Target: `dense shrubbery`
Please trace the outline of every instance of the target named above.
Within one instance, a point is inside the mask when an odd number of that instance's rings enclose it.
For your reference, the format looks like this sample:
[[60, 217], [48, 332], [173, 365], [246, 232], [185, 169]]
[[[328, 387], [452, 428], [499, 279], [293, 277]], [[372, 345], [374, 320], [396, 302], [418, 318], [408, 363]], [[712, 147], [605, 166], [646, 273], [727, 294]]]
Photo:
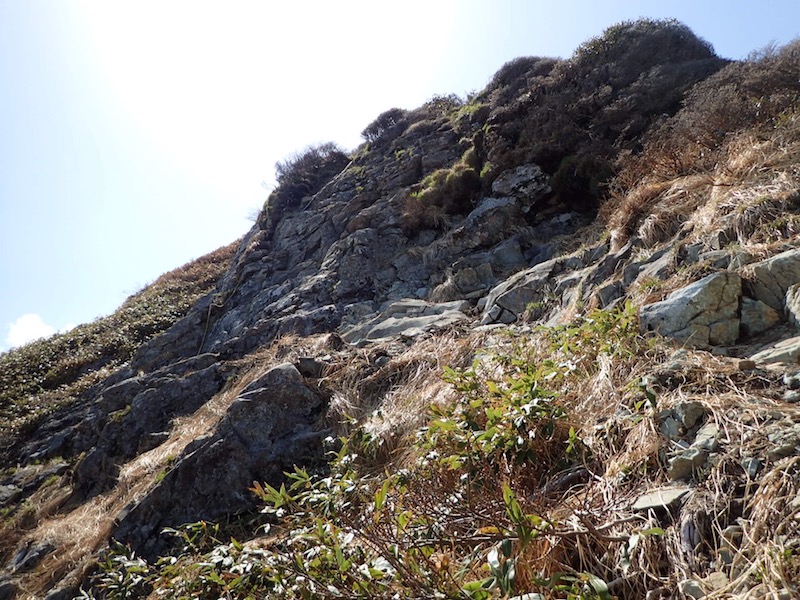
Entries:
[[[658, 21], [644, 19], [614, 26], [579, 48], [571, 59], [554, 63], [527, 63], [528, 58], [508, 64], [494, 77], [498, 82], [508, 80], [514, 73], [523, 73], [525, 85], [511, 102], [504, 99], [490, 117], [487, 135], [488, 161], [494, 166], [493, 173], [527, 162], [537, 163], [552, 176], [561, 169], [579, 166], [579, 178], [558, 176], [553, 186], [555, 193], [578, 208], [592, 207], [601, 199], [619, 152], [639, 149], [640, 137], [661, 115], [676, 113], [686, 90], [721, 67], [725, 62], [715, 57], [709, 45], [676, 20]], [[524, 71], [525, 64], [532, 65], [533, 71]]]
[[554, 58], [536, 57], [519, 57], [506, 63], [495, 73], [487, 87], [477, 96], [480, 100], [489, 99], [492, 105], [499, 106], [518, 96], [528, 88], [536, 85], [537, 80], [547, 76], [560, 61]]
[[350, 160], [349, 156], [339, 146], [332, 142], [310, 146], [300, 152], [293, 154], [285, 159], [276, 163], [275, 168], [277, 187], [270, 195], [267, 202], [267, 208], [270, 212], [274, 210], [282, 210], [289, 206], [297, 205], [303, 198], [314, 194], [346, 167]]
[[593, 86], [602, 82], [617, 86], [625, 86], [632, 83], [654, 66], [713, 58], [714, 54], [712, 46], [706, 41], [698, 37], [685, 25], [674, 19], [656, 20], [644, 18], [634, 21], [625, 21], [609, 27], [599, 36], [585, 42], [579, 46], [570, 62], [570, 67], [576, 77], [589, 78], [585, 83]]
[[[624, 158], [613, 186], [617, 193], [603, 209], [605, 219], [615, 228], [629, 231], [657, 197], [659, 193], [646, 193], [648, 189], [658, 190], [660, 185], [680, 177], [710, 172], [721, 161], [729, 142], [735, 140], [740, 132], [749, 131], [764, 138], [781, 137], [785, 140], [800, 138], [798, 107], [800, 100], [800, 40], [779, 49], [768, 49], [742, 62], [731, 63], [692, 88], [687, 95], [682, 110], [648, 132], [643, 144], [643, 149]], [[639, 193], [627, 193], [637, 186]]]

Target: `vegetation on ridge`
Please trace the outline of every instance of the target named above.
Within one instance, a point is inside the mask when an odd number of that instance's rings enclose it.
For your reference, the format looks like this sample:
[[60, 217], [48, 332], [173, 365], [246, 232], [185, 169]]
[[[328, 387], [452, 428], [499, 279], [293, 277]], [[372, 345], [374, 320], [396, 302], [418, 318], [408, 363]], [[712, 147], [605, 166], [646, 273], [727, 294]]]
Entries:
[[114, 313], [70, 330], [0, 354], [0, 449], [21, 433], [20, 429], [30, 429], [44, 416], [76, 401], [84, 390], [108, 376], [113, 370], [129, 360], [141, 345], [180, 319], [199, 298], [212, 290], [227, 267], [239, 242], [235, 242], [165, 274], [129, 298]]

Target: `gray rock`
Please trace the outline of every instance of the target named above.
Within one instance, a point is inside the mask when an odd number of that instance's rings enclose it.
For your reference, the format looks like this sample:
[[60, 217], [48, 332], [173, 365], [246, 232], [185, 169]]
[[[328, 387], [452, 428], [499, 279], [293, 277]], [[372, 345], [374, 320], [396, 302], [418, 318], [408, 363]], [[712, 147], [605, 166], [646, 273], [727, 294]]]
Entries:
[[494, 272], [491, 264], [487, 262], [482, 262], [475, 267], [475, 271], [481, 283], [488, 287], [491, 284], [495, 281]]
[[673, 481], [681, 479], [686, 479], [690, 477], [704, 466], [708, 455], [707, 451], [700, 448], [696, 448], [692, 447], [670, 460], [669, 466], [667, 472], [668, 477]]
[[[510, 324], [517, 320], [517, 315], [512, 312], [507, 310], [500, 306], [495, 304], [489, 308], [484, 308], [484, 313], [480, 325], [484, 326], [494, 324]], [[488, 306], [488, 301], [484, 304]]]
[[642, 328], [647, 331], [655, 331], [683, 342], [700, 347], [711, 345], [727, 345], [735, 343], [738, 336], [739, 324], [738, 311], [741, 292], [741, 279], [737, 274], [730, 272], [720, 272], [708, 276], [692, 284], [669, 295], [665, 300], [642, 307], [640, 317]]
[[675, 268], [675, 254], [664, 251], [660, 251], [655, 253], [646, 261], [641, 265], [637, 271], [637, 280], [642, 281], [650, 279], [664, 280], [671, 275]]
[[474, 268], [465, 268], [454, 274], [454, 282], [462, 293], [467, 293], [485, 288], [485, 287]]
[[681, 500], [685, 496], [691, 492], [691, 488], [684, 486], [669, 486], [650, 491], [640, 496], [634, 503], [631, 508], [636, 511], [642, 511], [670, 509], [678, 505]]
[[674, 440], [681, 436], [682, 430], [680, 422], [671, 416], [667, 416], [661, 423], [661, 431], [663, 435], [669, 439]]
[[703, 243], [696, 243], [685, 246], [682, 251], [683, 258], [683, 262], [690, 264], [697, 263], [699, 259], [701, 252], [704, 250], [705, 246]]
[[594, 286], [599, 284], [605, 281], [609, 278], [631, 257], [634, 246], [634, 241], [630, 240], [621, 248], [615, 252], [608, 254], [601, 259], [596, 266], [592, 269], [587, 278], [587, 283]]
[[754, 263], [748, 267], [752, 272], [753, 279], [751, 285], [754, 297], [770, 306], [777, 311], [783, 311], [787, 291], [792, 285], [800, 283], [800, 249], [792, 249], [760, 262]]
[[48, 542], [44, 542], [34, 543], [28, 542], [15, 554], [11, 562], [11, 568], [12, 572], [19, 573], [29, 571], [42, 561], [48, 554], [54, 550], [54, 546]]
[[678, 403], [675, 408], [675, 413], [686, 429], [690, 429], [696, 425], [705, 415], [707, 411], [704, 405], [698, 401]]
[[739, 269], [753, 262], [754, 258], [750, 253], [742, 251], [737, 251], [732, 253], [730, 261], [729, 268], [734, 270]]
[[550, 194], [552, 190], [549, 184], [549, 178], [539, 166], [534, 164], [527, 164], [502, 172], [492, 184], [492, 193], [499, 196], [508, 196], [518, 198], [524, 201], [524, 211], [541, 199]]
[[464, 311], [471, 309], [468, 301], [456, 301], [440, 303], [431, 303], [415, 299], [405, 299], [390, 304], [377, 316], [343, 332], [342, 336], [347, 342], [356, 344], [402, 337], [406, 338], [419, 336], [425, 332], [451, 326], [468, 319]]
[[678, 587], [680, 592], [684, 595], [695, 600], [703, 598], [707, 595], [706, 594], [700, 582], [693, 579], [686, 579], [679, 582]]
[[597, 292], [597, 296], [599, 299], [601, 308], [608, 308], [616, 301], [623, 297], [625, 290], [621, 282], [617, 281], [608, 284], [600, 288]]
[[[467, 320], [467, 316], [458, 311], [451, 311], [443, 314], [416, 316], [418, 317], [390, 317], [373, 326], [362, 339], [371, 341], [391, 339], [416, 337], [426, 332], [451, 326]], [[348, 339], [347, 333], [343, 336]]]
[[784, 392], [782, 397], [783, 401], [789, 403], [796, 403], [800, 402], [800, 390], [788, 390]]
[[8, 504], [16, 502], [20, 497], [22, 493], [22, 489], [16, 485], [10, 484], [0, 485], [0, 508]]
[[800, 390], [800, 371], [793, 372], [789, 372], [785, 373], [782, 380], [784, 385], [790, 390]]
[[518, 268], [522, 266], [527, 266], [528, 262], [522, 252], [519, 242], [513, 238], [498, 245], [490, 251], [489, 259], [491, 263], [509, 269]]
[[312, 357], [299, 357], [297, 361], [296, 367], [301, 374], [307, 377], [318, 378], [322, 377], [327, 366], [324, 362]]
[[715, 268], [722, 269], [728, 269], [730, 262], [730, 256], [728, 252], [724, 250], [712, 250], [714, 251], [705, 252], [700, 255], [700, 260], [705, 261]]
[[164, 544], [158, 535], [164, 528], [204, 519], [210, 519], [254, 507], [254, 499], [248, 490], [254, 480], [277, 485], [282, 480], [284, 471], [297, 464], [320, 457], [322, 452], [321, 439], [326, 433], [315, 428], [325, 407], [322, 397], [304, 384], [302, 374], [292, 365], [287, 363], [272, 368], [248, 385], [231, 405], [213, 433], [190, 444], [171, 469], [149, 493], [120, 517], [114, 538], [150, 556], [155, 556]]
[[723, 529], [721, 533], [720, 540], [721, 544], [728, 548], [735, 549], [740, 546], [743, 535], [743, 529], [741, 525], [732, 525]]
[[99, 422], [101, 428], [95, 444], [77, 464], [73, 476], [75, 498], [89, 497], [101, 492], [114, 482], [120, 465], [139, 453], [154, 448], [155, 439], [152, 434], [160, 435], [169, 430], [172, 419], [178, 416], [191, 414], [220, 390], [224, 382], [215, 355], [206, 354], [190, 358], [165, 367], [138, 381], [128, 389], [136, 394], [127, 406], [104, 416]]
[[57, 588], [49, 591], [43, 600], [75, 600], [75, 598], [80, 598], [79, 591], [76, 586], [67, 585], [67, 586]]
[[749, 337], [755, 336], [773, 327], [781, 321], [781, 316], [779, 312], [763, 302], [759, 300], [755, 300], [744, 296], [741, 301], [741, 310], [740, 325], [742, 334]]
[[13, 600], [16, 596], [18, 591], [18, 587], [14, 582], [7, 580], [0, 579], [0, 600]]
[[718, 440], [719, 434], [719, 427], [714, 423], [709, 422], [703, 425], [697, 432], [695, 439], [692, 443], [691, 447], [713, 452], [717, 451], [719, 446]]
[[546, 244], [531, 247], [524, 251], [524, 257], [529, 266], [534, 266], [553, 258], [556, 252], [556, 247], [552, 244]]
[[[508, 311], [515, 318], [522, 314], [526, 309], [527, 305], [533, 302], [543, 301], [550, 287], [551, 277], [559, 271], [559, 262], [555, 260], [550, 260], [518, 273], [511, 277], [494, 288], [489, 293], [484, 314], [484, 322], [489, 317], [491, 322], [498, 322], [498, 317], [491, 317], [491, 311], [497, 306], [504, 311]], [[499, 310], [498, 315], [503, 313]]]
[[797, 365], [800, 354], [800, 337], [795, 337], [782, 340], [755, 354], [750, 357], [755, 362], [761, 364], [766, 364], [783, 363]]
[[797, 454], [800, 449], [800, 439], [797, 434], [790, 432], [786, 432], [773, 436], [769, 436], [774, 445], [767, 453], [768, 458], [773, 461]]
[[785, 297], [785, 307], [786, 313], [789, 319], [796, 327], [800, 327], [800, 284], [793, 284], [787, 289]]

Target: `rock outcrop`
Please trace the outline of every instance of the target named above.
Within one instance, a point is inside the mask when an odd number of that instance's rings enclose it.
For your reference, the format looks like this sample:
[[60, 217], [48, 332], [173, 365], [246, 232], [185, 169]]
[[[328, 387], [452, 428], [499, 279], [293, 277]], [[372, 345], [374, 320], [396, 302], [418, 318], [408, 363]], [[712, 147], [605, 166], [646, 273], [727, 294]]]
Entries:
[[210, 520], [254, 506], [254, 497], [247, 491], [253, 482], [280, 480], [284, 471], [289, 470], [298, 459], [308, 462], [322, 457], [321, 439], [326, 433], [319, 425], [325, 406], [324, 398], [305, 384], [302, 376], [293, 364], [281, 364], [270, 369], [243, 389], [212, 433], [191, 443], [154, 488], [141, 500], [122, 514], [113, 537], [141, 552], [154, 557], [166, 541], [160, 536], [163, 528], [204, 519]]
[[711, 345], [730, 345], [735, 343], [739, 336], [739, 319], [738, 315], [742, 286], [741, 279], [738, 274], [726, 271], [713, 274], [669, 295], [664, 301], [643, 306], [641, 310], [641, 325], [644, 330], [657, 332], [693, 346], [704, 347]]

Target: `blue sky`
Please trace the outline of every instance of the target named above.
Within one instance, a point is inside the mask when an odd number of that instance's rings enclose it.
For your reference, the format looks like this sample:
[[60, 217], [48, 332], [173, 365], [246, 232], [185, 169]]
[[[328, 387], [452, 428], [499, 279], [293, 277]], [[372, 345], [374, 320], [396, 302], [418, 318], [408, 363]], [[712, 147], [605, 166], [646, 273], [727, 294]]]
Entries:
[[695, 0], [691, 2], [611, 1], [451, 0], [272, 2], [0, 0], [0, 350], [113, 312], [125, 298], [165, 272], [242, 236], [252, 224], [247, 218], [263, 204], [275, 162], [311, 143], [333, 140], [350, 149], [360, 143], [359, 132], [380, 112], [394, 106], [414, 108], [436, 93], [462, 93], [481, 89], [503, 63], [520, 55], [569, 56], [578, 45], [616, 22], [641, 17], [676, 17], [713, 45], [718, 55], [738, 59], [772, 42], [783, 44], [800, 35], [800, 2], [790, 1]]

